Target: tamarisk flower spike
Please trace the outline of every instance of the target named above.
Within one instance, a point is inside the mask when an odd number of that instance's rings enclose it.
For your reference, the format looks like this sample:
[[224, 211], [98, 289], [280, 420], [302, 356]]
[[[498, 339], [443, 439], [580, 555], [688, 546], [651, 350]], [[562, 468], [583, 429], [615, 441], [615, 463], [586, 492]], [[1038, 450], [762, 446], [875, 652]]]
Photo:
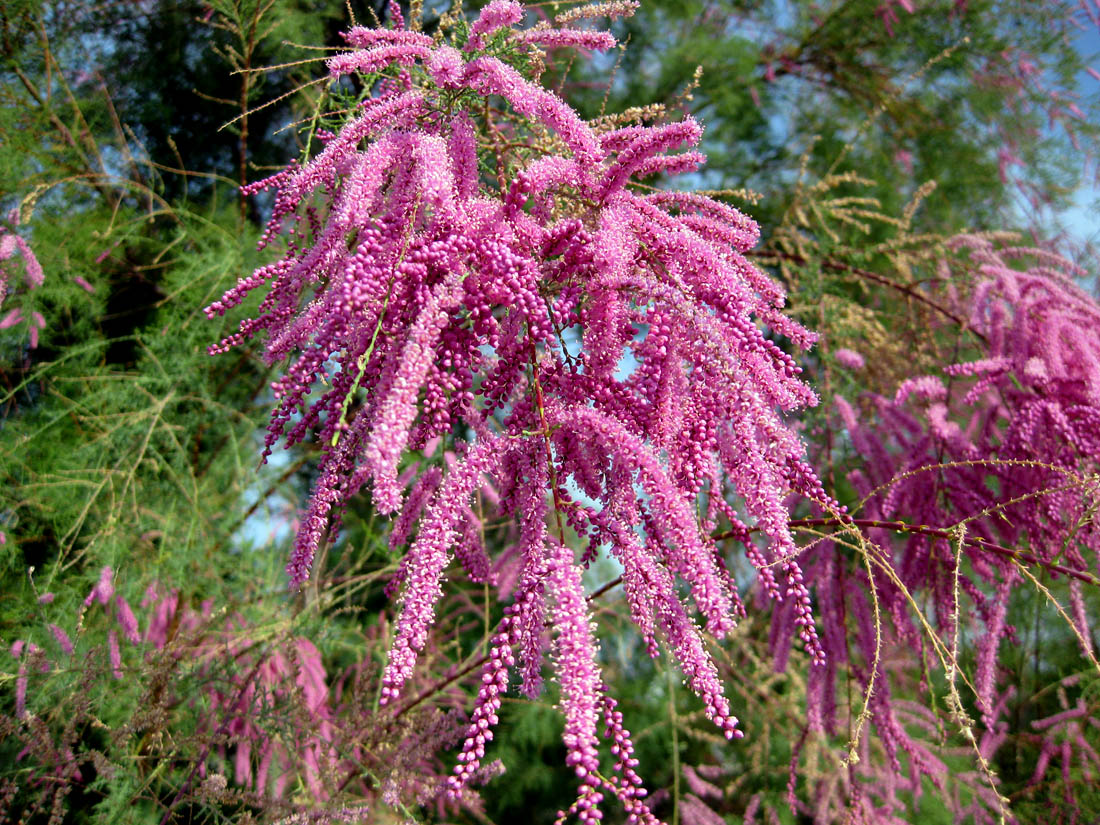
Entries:
[[605, 52], [617, 46], [617, 39], [608, 32], [591, 30], [536, 28], [520, 33], [516, 39], [520, 42], [544, 49], [569, 48], [601, 52]]
[[548, 578], [553, 594], [554, 605], [552, 619], [555, 630], [555, 655], [561, 690], [561, 707], [565, 720], [564, 743], [567, 749], [566, 764], [574, 769], [578, 779], [585, 781], [598, 771], [597, 731], [600, 696], [600, 683], [596, 661], [596, 643], [593, 636], [581, 577], [582, 571], [577, 565], [569, 548], [559, 545], [552, 551], [548, 571]]
[[412, 45], [419, 46], [429, 49], [434, 45], [431, 37], [418, 32], [401, 29], [388, 30], [354, 26], [346, 32], [340, 34], [347, 43], [359, 49], [368, 49], [383, 45]]
[[401, 687], [411, 674], [417, 653], [427, 641], [427, 632], [434, 619], [434, 609], [441, 593], [441, 578], [456, 537], [462, 504], [466, 502], [477, 485], [480, 474], [492, 471], [500, 449], [496, 439], [478, 441], [472, 445], [464, 460], [446, 476], [423, 519], [423, 527], [408, 555], [405, 589], [402, 594], [402, 609], [383, 679], [380, 702], [384, 704], [399, 696]]
[[367, 73], [376, 72], [393, 64], [410, 65], [429, 56], [431, 39], [427, 38], [428, 46], [415, 42], [395, 43], [338, 55], [327, 60], [326, 64], [332, 76], [337, 77], [359, 71]]
[[600, 17], [606, 17], [610, 19], [626, 18], [633, 15], [640, 5], [639, 0], [607, 0], [607, 2], [598, 2], [574, 7], [559, 13], [554, 18], [555, 23], [564, 26], [582, 19], [590, 19]]
[[[30, 246], [21, 236], [0, 225], [0, 262], [12, 259], [18, 251], [22, 259], [25, 283], [32, 289], [39, 287], [44, 283], [44, 273], [42, 267]], [[7, 292], [7, 272], [4, 266], [0, 266], [0, 302]], [[19, 210], [12, 210], [7, 217], [13, 224], [18, 225], [19, 221]]]
[[481, 11], [477, 19], [470, 28], [470, 34], [466, 46], [466, 51], [474, 51], [483, 49], [485, 38], [504, 28], [510, 27], [522, 20], [525, 14], [523, 6], [515, 0], [492, 0]]

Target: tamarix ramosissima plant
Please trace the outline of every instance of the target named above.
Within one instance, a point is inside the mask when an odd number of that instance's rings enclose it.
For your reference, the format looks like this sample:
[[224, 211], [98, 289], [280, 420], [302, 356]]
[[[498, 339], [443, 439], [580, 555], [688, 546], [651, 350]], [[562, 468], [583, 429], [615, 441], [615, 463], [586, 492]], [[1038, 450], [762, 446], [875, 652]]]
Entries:
[[[9, 645], [16, 672], [3, 675], [13, 683], [13, 710], [0, 717], [0, 747], [18, 771], [16, 782], [6, 773], [0, 780], [0, 820], [49, 815], [58, 821], [87, 805], [102, 821], [175, 822], [196, 809], [234, 808], [283, 821], [326, 823], [358, 822], [370, 812], [433, 802], [446, 780], [446, 769], [435, 755], [438, 748], [458, 741], [464, 728], [456, 712], [424, 707], [396, 718], [371, 707], [378, 683], [368, 662], [328, 673], [316, 646], [284, 622], [255, 623], [209, 598], [196, 606], [179, 590], [151, 583], [135, 609], [117, 589], [115, 571], [105, 566], [75, 615], [59, 615], [54, 592], [42, 593], [38, 600], [39, 627]], [[451, 810], [479, 806], [475, 794], [451, 803]], [[477, 779], [483, 783], [498, 767], [490, 764]]]
[[[339, 822], [552, 820], [560, 806], [588, 821], [611, 795], [633, 820], [842, 823], [1092, 821], [1100, 810], [1100, 697], [1095, 665], [1098, 311], [1063, 260], [963, 228], [1001, 210], [1015, 170], [1036, 204], [1076, 155], [1054, 151], [1046, 115], [1075, 143], [1095, 136], [1088, 99], [1066, 85], [1090, 61], [1070, 48], [1070, 3], [820, 0], [656, 4], [611, 29], [630, 44], [606, 85], [580, 70], [573, 55], [615, 45], [588, 21], [632, 12], [633, 2], [502, 4], [433, 19], [440, 2], [393, 4], [394, 29], [352, 28], [321, 78], [305, 80], [324, 57], [260, 68], [288, 31], [316, 43], [339, 6], [253, 0], [81, 7], [20, 0], [5, 8], [0, 117], [0, 244], [2, 372], [0, 554], [9, 577], [0, 619], [0, 744], [0, 822]], [[270, 346], [267, 366], [254, 339], [229, 358], [206, 359], [197, 311], [273, 251], [252, 254], [255, 215], [272, 207], [290, 250], [218, 304]], [[647, 184], [694, 168], [709, 154], [703, 180], [757, 186], [764, 244], [749, 219], [705, 193], [663, 192]], [[256, 203], [221, 201], [287, 146], [267, 125], [303, 117], [306, 152]], [[280, 553], [258, 552], [260, 512], [296, 499], [302, 482], [317, 484], [309, 512], [276, 517], [269, 546], [302, 527], [290, 571], [305, 592], [282, 596]], [[268, 451], [287, 435], [296, 460], [253, 474], [246, 467], [271, 376], [281, 376]], [[213, 132], [214, 101], [239, 113], [220, 141]], [[787, 355], [812, 340], [791, 318], [822, 336], [797, 372]], [[213, 54], [230, 60], [234, 101], [217, 97], [228, 78]], [[606, 116], [646, 92], [662, 102]], [[706, 135], [685, 110], [707, 113]]]
[[[603, 546], [620, 565], [632, 617], [654, 657], [661, 637], [726, 739], [740, 734], [700, 628], [678, 591], [684, 581], [707, 633], [721, 639], [745, 610], [711, 534], [723, 519], [738, 530], [768, 594], [793, 606], [793, 628], [818, 666], [824, 658], [789, 528], [786, 499], [792, 490], [837, 514], [781, 413], [816, 401], [793, 358], [771, 338], [774, 332], [805, 349], [815, 338], [783, 314], [784, 291], [744, 257], [760, 235], [752, 219], [709, 196], [637, 186], [647, 176], [695, 171], [705, 159], [693, 150], [703, 128], [690, 116], [652, 124], [612, 116], [585, 123], [560, 97], [537, 83], [544, 48], [609, 49], [616, 41], [606, 32], [540, 25], [519, 31], [526, 10], [513, 0], [494, 0], [469, 27], [457, 22], [445, 40], [404, 28], [393, 6], [394, 29], [351, 28], [345, 36], [352, 50], [328, 59], [330, 72], [370, 91], [317, 155], [248, 189], [278, 188], [265, 242], [285, 231], [288, 253], [247, 277], [206, 310], [214, 317], [266, 284], [261, 312], [211, 351], [220, 352], [266, 329], [268, 363], [291, 359], [285, 374], [271, 385], [277, 399], [264, 457], [283, 436], [290, 445], [314, 435], [323, 447], [318, 477], [287, 568], [292, 586], [301, 585], [339, 512], [369, 482], [374, 507], [420, 526], [399, 570], [401, 610], [382, 685], [382, 704], [397, 701], [428, 638], [447, 565], [456, 554], [473, 581], [504, 582], [511, 602], [494, 634], [470, 728], [448, 791], [456, 796], [481, 763], [511, 671], [518, 668], [527, 695], [540, 692], [542, 660], [549, 644], [559, 686], [567, 760], [581, 784], [570, 814], [595, 821], [604, 795], [616, 796], [632, 819], [652, 820], [621, 716], [603, 686], [581, 573]], [[487, 477], [499, 488], [498, 514], [517, 519], [519, 540], [492, 558], [475, 538], [481, 525], [470, 504]], [[424, 455], [413, 473], [400, 472], [403, 458], [440, 437], [460, 456], [444, 472], [440, 450]], [[599, 767], [599, 728], [602, 715], [616, 760], [611, 779]], [[596, 14], [629, 14], [633, 3], [597, 7]], [[746, 515], [769, 542], [749, 542]], [[578, 560], [570, 530], [586, 545]]]
[[[1062, 793], [1070, 810], [1078, 807], [1069, 767], [1079, 759], [1086, 777], [1100, 770], [1100, 758], [1080, 729], [1061, 740], [1051, 734], [1055, 724], [1089, 717], [1096, 728], [1094, 700], [1079, 696], [1077, 709], [1068, 708], [1065, 689], [1082, 681], [1079, 673], [1057, 685], [1064, 713], [1031, 723], [1044, 734], [1011, 733], [1007, 718], [1015, 702], [1031, 703], [1001, 652], [1002, 641], [1019, 642], [1021, 631], [1010, 622], [1013, 591], [1032, 588], [1059, 613], [1086, 660], [1100, 672], [1083, 589], [1100, 585], [1095, 574], [1100, 543], [1095, 517], [1100, 501], [1100, 358], [1095, 331], [1100, 328], [1100, 305], [1073, 280], [1084, 273], [1068, 261], [1046, 250], [1013, 246], [985, 237], [965, 235], [951, 239], [937, 269], [946, 283], [970, 287], [955, 291], [951, 307], [976, 341], [973, 358], [944, 365], [942, 372], [905, 379], [892, 399], [868, 394], [862, 414], [841, 396], [836, 399], [840, 420], [862, 462], [846, 474], [860, 501], [847, 522], [863, 531], [877, 551], [878, 584], [865, 583], [845, 595], [829, 584], [832, 572], [813, 577], [815, 594], [836, 606], [822, 614], [839, 623], [844, 610], [862, 614], [858, 644], [869, 659], [874, 644], [921, 644], [921, 660], [939, 659], [947, 673], [966, 681], [985, 735], [973, 740], [982, 765], [994, 765], [1014, 735], [1033, 744], [1040, 759], [1024, 788], [1040, 783], [1053, 753], [1060, 755], [1066, 776]], [[891, 753], [900, 747], [941, 787], [947, 768], [897, 724], [888, 676], [882, 671], [869, 716], [880, 730], [890, 730]], [[973, 634], [973, 670], [966, 678], [959, 673], [959, 632]], [[857, 594], [874, 586], [876, 609], [889, 619], [877, 635], [870, 633], [870, 604]], [[973, 727], [951, 685], [946, 700], [956, 725]], [[999, 815], [1005, 807], [994, 792], [981, 802]], [[1068, 601], [1064, 607], [1049, 589], [1061, 578]], [[919, 614], [909, 609], [916, 593], [927, 605]]]

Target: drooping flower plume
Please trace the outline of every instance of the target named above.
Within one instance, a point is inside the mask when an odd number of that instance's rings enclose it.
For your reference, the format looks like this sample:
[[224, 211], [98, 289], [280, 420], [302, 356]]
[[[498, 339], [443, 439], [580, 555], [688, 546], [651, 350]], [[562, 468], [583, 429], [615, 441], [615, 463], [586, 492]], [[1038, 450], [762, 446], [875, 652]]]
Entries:
[[[723, 519], [747, 537], [751, 524], [767, 541], [745, 543], [771, 597], [792, 606], [792, 626], [818, 664], [824, 658], [787, 521], [790, 491], [833, 508], [781, 414], [816, 401], [794, 360], [764, 328], [809, 347], [814, 337], [783, 314], [784, 291], [744, 257], [760, 236], [755, 222], [733, 207], [701, 195], [641, 189], [638, 179], [696, 169], [702, 126], [689, 116], [656, 124], [587, 121], [522, 70], [536, 48], [610, 49], [610, 33], [549, 26], [517, 32], [525, 10], [512, 0], [495, 0], [471, 26], [441, 44], [413, 31], [352, 29], [346, 36], [350, 50], [327, 61], [333, 76], [355, 73], [386, 78], [318, 154], [249, 189], [277, 189], [265, 243], [286, 232], [287, 253], [246, 278], [206, 311], [218, 316], [261, 285], [268, 290], [257, 315], [211, 351], [218, 352], [266, 329], [268, 363], [290, 362], [279, 380], [266, 449], [314, 437], [322, 447], [319, 474], [287, 568], [293, 586], [303, 583], [336, 515], [364, 487], [403, 538], [420, 524], [399, 571], [401, 611], [383, 683], [382, 702], [398, 701], [428, 638], [446, 570], [456, 555], [484, 581], [492, 577], [467, 537], [475, 492], [493, 486], [499, 492], [498, 515], [516, 519], [518, 542], [493, 563], [511, 565], [510, 605], [493, 641], [471, 727], [450, 791], [456, 795], [481, 763], [510, 670], [519, 664], [525, 691], [538, 691], [542, 658], [551, 648], [560, 689], [567, 758], [582, 784], [571, 814], [597, 820], [599, 801], [610, 792], [637, 818], [647, 819], [627, 733], [604, 690], [580, 572], [603, 547], [619, 562], [632, 614], [656, 656], [662, 637], [713, 721], [728, 739], [740, 734], [700, 628], [720, 639], [745, 609], [711, 534]], [[614, 783], [600, 774], [597, 747], [601, 714], [619, 757]], [[424, 449], [443, 437], [458, 455], [448, 468], [439, 449]], [[405, 459], [419, 452], [415, 473], [402, 473]], [[616, 2], [602, 13], [627, 13], [632, 4]], [[687, 583], [694, 611], [679, 596], [679, 582]], [[586, 548], [576, 559], [573, 533]]]

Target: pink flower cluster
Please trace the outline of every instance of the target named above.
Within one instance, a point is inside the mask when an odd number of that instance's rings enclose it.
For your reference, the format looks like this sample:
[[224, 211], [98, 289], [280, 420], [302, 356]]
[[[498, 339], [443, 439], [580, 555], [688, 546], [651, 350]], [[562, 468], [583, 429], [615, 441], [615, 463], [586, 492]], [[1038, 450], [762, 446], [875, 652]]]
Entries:
[[[839, 417], [863, 463], [847, 477], [862, 502], [859, 525], [890, 562], [891, 576], [840, 570], [833, 542], [823, 542], [805, 556], [805, 567], [816, 594], [828, 659], [827, 667], [810, 675], [810, 715], [818, 729], [832, 730], [837, 720], [836, 669], [851, 666], [855, 650], [867, 662], [880, 651], [921, 649], [930, 667], [935, 661], [911, 605], [911, 598], [927, 599], [929, 617], [945, 639], [953, 637], [956, 622], [974, 637], [976, 650], [972, 686], [983, 727], [982, 754], [988, 760], [1005, 739], [1008, 698], [1001, 691], [1000, 646], [1017, 638], [1007, 614], [1012, 591], [1026, 583], [1018, 565], [1070, 578], [1068, 618], [1087, 655], [1096, 643], [1077, 575], [1091, 582], [1100, 554], [1100, 530], [1095, 522], [1100, 464], [1100, 339], [1100, 305], [1073, 281], [1080, 273], [1070, 262], [1043, 250], [999, 246], [983, 237], [959, 236], [948, 244], [952, 254], [941, 264], [941, 276], [974, 286], [955, 311], [965, 318], [978, 358], [947, 366], [942, 374], [905, 379], [893, 398], [864, 397], [862, 412], [841, 397], [837, 401]], [[892, 698], [889, 673], [882, 666], [859, 677], [865, 687], [874, 679], [871, 719], [891, 761], [906, 756], [915, 769], [908, 781], [896, 768], [889, 783], [918, 793], [922, 775], [943, 788], [949, 770], [904, 723], [909, 713]], [[1046, 736], [1037, 737], [1044, 759], [1037, 776], [1057, 751]], [[877, 634], [870, 593], [872, 586], [883, 621]], [[1069, 765], [1071, 745], [1058, 744], [1060, 757]], [[855, 620], [855, 644], [846, 639], [848, 623]], [[994, 797], [981, 802], [996, 814], [1000, 807]], [[1097, 761], [1087, 752], [1081, 758], [1094, 767]]]
[[[149, 657], [153, 651], [162, 651], [174, 640], [187, 640], [186, 649], [201, 672], [211, 677], [204, 693], [204, 724], [216, 738], [230, 737], [235, 744], [231, 759], [237, 784], [264, 796], [285, 797], [290, 782], [300, 778], [316, 802], [329, 798], [321, 782], [322, 771], [331, 773], [339, 761], [332, 743], [335, 738], [326, 676], [319, 652], [310, 641], [300, 636], [275, 645], [260, 653], [239, 616], [226, 620], [223, 632], [209, 634], [213, 604], [206, 602], [196, 611], [181, 599], [177, 591], [166, 592], [156, 584], [149, 585], [140, 606], [144, 618], [141, 622], [125, 598], [115, 590], [113, 569], [105, 566], [83, 603], [76, 625], [77, 640], [91, 619], [88, 611], [102, 607], [108, 621], [107, 642], [108, 663], [113, 679], [122, 681], [138, 664], [126, 665], [120, 637], [130, 644], [135, 656]], [[15, 641], [10, 654], [21, 660], [16, 682], [16, 716], [22, 718], [27, 714], [28, 662], [33, 658], [44, 674], [60, 667], [72, 667], [76, 648], [72, 636], [57, 624], [47, 625], [61, 655], [52, 657], [32, 642]], [[295, 690], [300, 692], [308, 725], [293, 750], [259, 724], [263, 716], [287, 701]], [[225, 744], [219, 745], [221, 759], [230, 761]], [[43, 594], [39, 602], [52, 603], [53, 593]], [[199, 766], [201, 776], [207, 775], [206, 761]], [[230, 664], [229, 677], [224, 679], [225, 664]], [[197, 631], [206, 626], [208, 633], [199, 635]]]
[[[584, 821], [599, 819], [598, 804], [608, 792], [623, 803], [632, 821], [649, 819], [628, 736], [604, 691], [581, 573], [604, 547], [620, 563], [631, 612], [655, 656], [662, 636], [710, 717], [728, 739], [740, 734], [693, 611], [714, 637], [726, 635], [744, 608], [711, 533], [724, 523], [741, 535], [769, 596], [789, 607], [791, 634], [800, 636], [816, 664], [825, 660], [787, 519], [791, 491], [834, 510], [782, 413], [817, 401], [792, 358], [763, 327], [805, 348], [814, 337], [783, 314], [783, 290], [744, 257], [760, 236], [755, 222], [728, 205], [694, 193], [646, 192], [632, 185], [641, 178], [696, 169], [701, 126], [693, 120], [599, 130], [507, 62], [533, 45], [606, 48], [610, 35], [546, 27], [516, 33], [524, 8], [511, 0], [486, 5], [465, 43], [439, 44], [411, 31], [354, 29], [346, 36], [354, 50], [330, 59], [332, 73], [387, 71], [402, 82], [382, 85], [317, 155], [258, 185], [278, 188], [265, 242], [286, 231], [287, 253], [244, 279], [206, 310], [213, 318], [264, 285], [261, 312], [211, 351], [218, 352], [266, 329], [268, 363], [290, 362], [272, 388], [277, 399], [264, 457], [281, 438], [291, 445], [313, 435], [322, 446], [319, 475], [287, 569], [293, 586], [303, 582], [336, 514], [368, 484], [375, 508], [398, 515], [394, 535], [416, 534], [399, 571], [401, 609], [382, 689], [383, 704], [398, 699], [428, 638], [446, 569], [456, 553], [479, 580], [505, 580], [513, 602], [497, 632], [451, 792], [456, 795], [481, 762], [512, 667], [519, 665], [527, 693], [538, 692], [542, 659], [552, 643], [568, 757], [582, 784], [572, 812]], [[470, 503], [477, 492], [493, 490], [498, 515], [515, 518], [519, 540], [492, 558], [466, 539], [479, 525]], [[600, 714], [617, 758], [614, 781], [599, 771]], [[567, 542], [566, 524], [588, 545], [579, 561]], [[445, 470], [438, 439], [453, 443], [457, 459]], [[484, 103], [489, 96], [505, 100], [510, 110], [500, 114]], [[403, 459], [421, 450], [417, 469], [402, 474]], [[678, 582], [688, 584], [694, 611], [681, 600]], [[766, 540], [748, 540], [750, 523]]]
[[[0, 305], [15, 289], [11, 282], [12, 275], [10, 263], [18, 252], [21, 258], [24, 280], [28, 288], [32, 290], [41, 286], [44, 280], [44, 272], [33, 251], [23, 238], [0, 222]], [[29, 345], [31, 349], [37, 348], [39, 332], [45, 327], [45, 320], [39, 311], [31, 311], [29, 319], [25, 318], [22, 309], [16, 308], [7, 312], [0, 320], [0, 330], [11, 328], [25, 320], [29, 321]], [[13, 210], [7, 217], [14, 226], [19, 223], [19, 210]]]
[[[875, 437], [846, 402], [839, 402], [842, 416], [867, 466], [850, 478], [864, 496], [880, 485], [888, 485], [869, 499], [869, 516], [944, 527], [966, 520], [968, 537], [993, 544], [1026, 547], [1039, 563], [1059, 562], [1081, 572], [1091, 568], [1100, 549], [1100, 532], [1088, 515], [1096, 490], [1087, 480], [1100, 468], [1100, 342], [1089, 332], [1100, 327], [1100, 306], [1072, 280], [1080, 274], [1070, 262], [1038, 249], [1000, 248], [984, 238], [963, 235], [952, 242], [956, 268], [978, 274], [969, 307], [969, 325], [981, 338], [981, 358], [948, 366], [943, 377], [928, 375], [905, 380], [893, 400], [874, 399], [882, 420]], [[934, 571], [947, 560], [935, 550], [936, 540], [914, 535], [902, 566], [903, 580], [913, 586], [941, 576]], [[968, 545], [972, 566], [981, 580], [1010, 582], [1018, 576], [1010, 560]], [[938, 615], [946, 618], [949, 594], [946, 583], [940, 583]], [[980, 603], [980, 615], [992, 621], [998, 608]]]

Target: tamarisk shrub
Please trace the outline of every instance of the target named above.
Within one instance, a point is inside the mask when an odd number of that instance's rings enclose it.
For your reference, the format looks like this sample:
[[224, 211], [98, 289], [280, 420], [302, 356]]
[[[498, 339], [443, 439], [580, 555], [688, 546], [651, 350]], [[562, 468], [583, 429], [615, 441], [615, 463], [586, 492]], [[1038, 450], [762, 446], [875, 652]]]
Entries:
[[[58, 817], [94, 804], [102, 821], [120, 821], [122, 808], [145, 808], [146, 821], [189, 819], [188, 806], [232, 805], [280, 821], [299, 816], [316, 823], [359, 822], [377, 800], [397, 805], [403, 800], [426, 804], [437, 798], [447, 770], [436, 760], [435, 749], [458, 742], [464, 729], [457, 710], [421, 709], [396, 719], [369, 709], [378, 687], [368, 664], [326, 672], [318, 649], [305, 637], [252, 622], [207, 600], [195, 606], [178, 591], [154, 582], [134, 608], [118, 590], [114, 570], [105, 567], [75, 616], [58, 615], [53, 592], [41, 595], [42, 626], [12, 643], [8, 652], [15, 662], [13, 714], [0, 716], [0, 749], [12, 758], [12, 796], [0, 790], [0, 818], [49, 812]], [[472, 794], [450, 807], [478, 805]], [[488, 765], [477, 781], [483, 781], [496, 767]]]
[[[277, 190], [264, 244], [285, 232], [287, 254], [244, 278], [206, 311], [213, 318], [266, 285], [260, 312], [210, 351], [216, 354], [266, 330], [266, 361], [288, 365], [272, 386], [277, 401], [266, 439], [265, 459], [281, 438], [291, 445], [313, 436], [322, 446], [318, 475], [287, 569], [292, 587], [306, 582], [319, 547], [352, 497], [369, 484], [374, 508], [418, 527], [398, 573], [401, 609], [380, 690], [383, 705], [399, 699], [427, 640], [452, 554], [473, 581], [496, 582], [509, 603], [493, 636], [467, 738], [446, 792], [456, 797], [482, 762], [512, 670], [519, 670], [525, 694], [538, 694], [548, 645], [559, 685], [567, 763], [580, 780], [577, 799], [567, 813], [595, 821], [604, 795], [616, 796], [632, 820], [651, 820], [626, 727], [601, 678], [581, 573], [603, 548], [620, 564], [630, 612], [654, 657], [662, 638], [711, 719], [728, 739], [740, 735], [702, 633], [722, 638], [745, 609], [710, 533], [723, 521], [741, 536], [768, 595], [790, 606], [791, 624], [817, 666], [825, 660], [787, 521], [791, 490], [835, 511], [781, 413], [816, 401], [797, 365], [764, 328], [805, 349], [815, 337], [783, 314], [784, 291], [743, 256], [758, 240], [757, 224], [733, 207], [702, 195], [636, 186], [645, 177], [696, 170], [702, 126], [689, 116], [647, 122], [613, 115], [588, 122], [537, 81], [548, 49], [606, 50], [616, 43], [609, 33], [547, 22], [519, 30], [527, 12], [517, 1], [493, 0], [470, 26], [457, 20], [441, 39], [405, 27], [393, 5], [394, 29], [349, 29], [349, 50], [327, 60], [334, 80], [352, 74], [368, 93], [336, 131], [317, 132], [323, 150], [246, 191]], [[517, 522], [519, 540], [489, 555], [471, 502], [489, 478], [500, 493], [496, 512]], [[599, 767], [601, 717], [616, 760], [610, 779]], [[592, 14], [629, 15], [635, 3], [594, 5]], [[445, 469], [441, 449], [424, 449], [442, 438], [459, 457]], [[423, 453], [411, 472], [401, 473], [405, 455]], [[694, 610], [681, 601], [678, 582], [686, 583]], [[748, 541], [750, 522], [767, 541]], [[578, 560], [572, 534], [586, 547]]]
[[[233, 743], [232, 765], [235, 784], [250, 789], [255, 798], [283, 798], [288, 783], [301, 770], [303, 783], [316, 800], [328, 798], [319, 777], [326, 768], [331, 773], [337, 761], [326, 675], [317, 649], [301, 636], [260, 651], [240, 616], [220, 620], [212, 615], [212, 604], [208, 601], [195, 611], [175, 592], [153, 584], [148, 587], [137, 613], [115, 588], [113, 569], [105, 566], [69, 631], [54, 623], [48, 625], [53, 644], [45, 649], [30, 641], [16, 640], [9, 651], [21, 661], [16, 682], [15, 717], [36, 730], [28, 706], [29, 664], [48, 676], [74, 667], [77, 658], [88, 653], [86, 644], [76, 644], [88, 626], [106, 624], [106, 662], [110, 680], [117, 682], [150, 677], [152, 693], [176, 692], [185, 681], [182, 673], [169, 680], [152, 661], [161, 658], [178, 667], [184, 649], [205, 681], [204, 719], [198, 725], [198, 735], [212, 741], [223, 762], [227, 760], [227, 744]], [[90, 757], [74, 755], [71, 742], [51, 757], [52, 738], [39, 743], [29, 742], [21, 755], [34, 754], [39, 763], [54, 761], [53, 772], [63, 779], [81, 780], [79, 765]], [[286, 746], [265, 729], [265, 719], [290, 703], [292, 691], [301, 705], [296, 758], [292, 760]], [[209, 765], [203, 755], [196, 763], [204, 778]], [[85, 677], [93, 683], [97, 671], [84, 665]], [[93, 756], [105, 766], [110, 760], [100, 752]], [[158, 708], [146, 707], [149, 724]], [[135, 717], [130, 724], [142, 729], [143, 723]], [[50, 602], [53, 594], [46, 594], [41, 601]], [[226, 677], [223, 664], [231, 663]]]
[[[943, 373], [904, 380], [894, 398], [868, 398], [878, 415], [866, 423], [846, 400], [838, 399], [839, 412], [865, 465], [847, 476], [864, 500], [864, 511], [869, 518], [941, 526], [965, 525], [961, 549], [976, 581], [955, 571], [955, 552], [945, 553], [947, 539], [917, 532], [908, 537], [897, 568], [901, 585], [933, 594], [941, 628], [954, 619], [952, 580], [961, 574], [960, 585], [989, 628], [979, 650], [977, 696], [984, 711], [994, 702], [996, 647], [1007, 631], [1003, 618], [1010, 588], [1021, 580], [1020, 560], [1069, 576], [1074, 628], [1087, 655], [1093, 646], [1079, 586], [1091, 578], [1100, 539], [1092, 514], [1097, 506], [1097, 469], [1100, 464], [1100, 353], [1094, 333], [1100, 323], [1100, 307], [1072, 281], [1080, 272], [1069, 262], [1043, 250], [1000, 247], [985, 238], [961, 235], [949, 244], [957, 255], [941, 264], [976, 272], [978, 277], [954, 277], [958, 282], [975, 281], [969, 301], [969, 323], [979, 340], [981, 357], [945, 366]], [[987, 600], [977, 582], [996, 586], [996, 596]], [[1004, 547], [1026, 547], [1029, 552], [1009, 553]], [[1011, 267], [1011, 262], [1024, 262], [1026, 269]], [[881, 528], [871, 536], [885, 538]]]
[[[959, 818], [996, 822], [1007, 813], [994, 767], [1013, 746], [1039, 759], [1019, 785], [1022, 794], [1043, 781], [1052, 757], [1062, 762], [1066, 811], [1078, 810], [1070, 767], [1089, 777], [1100, 771], [1100, 760], [1080, 725], [1099, 709], [1083, 695], [1072, 708], [1065, 692], [1081, 675], [1056, 683], [1063, 712], [1032, 722], [1033, 731], [1018, 731], [1019, 705], [1033, 700], [1017, 694], [1019, 675], [1006, 671], [1001, 644], [1020, 642], [1009, 616], [1013, 594], [1036, 584], [1039, 598], [1055, 599], [1038, 575], [1067, 581], [1068, 606], [1057, 607], [1085, 657], [1097, 668], [1093, 635], [1082, 587], [1094, 587], [1100, 538], [1094, 518], [1100, 493], [1100, 351], [1097, 347], [1100, 306], [1073, 281], [1083, 273], [1066, 260], [1042, 249], [1014, 247], [987, 237], [964, 235], [948, 240], [937, 278], [950, 285], [948, 310], [961, 320], [956, 351], [973, 354], [934, 373], [904, 379], [893, 398], [867, 394], [858, 407], [837, 395], [837, 414], [860, 461], [845, 476], [861, 502], [837, 522], [843, 529], [838, 539], [821, 541], [803, 557], [806, 575], [818, 600], [822, 631], [831, 655], [826, 667], [808, 674], [807, 699], [811, 731], [836, 732], [848, 710], [838, 708], [835, 677], [839, 668], [849, 668], [868, 697], [866, 711], [888, 759], [869, 760], [865, 741], [861, 749], [864, 784], [856, 806], [870, 822], [905, 812], [895, 793], [901, 788], [918, 797], [925, 777], [944, 795], [951, 781], [968, 789], [949, 797]], [[969, 777], [948, 774], [950, 753], [937, 744], [943, 722], [925, 708], [893, 696], [896, 687], [911, 695], [904, 668], [892, 672], [883, 664], [899, 652], [910, 657], [915, 649], [926, 674], [943, 668], [950, 726], [967, 732], [979, 770]], [[867, 555], [865, 570], [838, 567], [838, 548], [854, 545]], [[972, 638], [973, 666], [962, 676], [960, 636]], [[968, 718], [960, 690], [972, 701], [978, 720]], [[862, 369], [862, 359], [854, 352], [845, 367]], [[933, 687], [921, 677], [921, 694]]]

